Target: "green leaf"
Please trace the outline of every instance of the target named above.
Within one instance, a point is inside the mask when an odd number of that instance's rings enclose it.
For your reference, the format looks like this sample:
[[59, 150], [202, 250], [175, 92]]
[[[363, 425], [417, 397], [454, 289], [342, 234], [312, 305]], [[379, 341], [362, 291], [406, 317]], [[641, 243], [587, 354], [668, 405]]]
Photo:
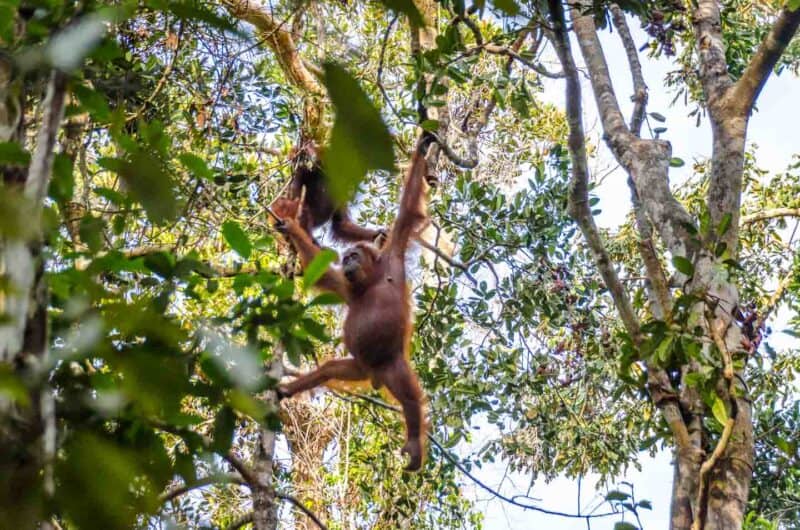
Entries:
[[666, 364], [669, 359], [674, 336], [670, 335], [663, 339], [659, 344], [655, 351], [654, 355], [656, 359], [662, 366]]
[[732, 217], [731, 213], [726, 213], [721, 220], [719, 225], [717, 228], [717, 233], [719, 237], [725, 234], [729, 228], [731, 223]]
[[247, 235], [238, 223], [232, 220], [224, 221], [222, 228], [222, 234], [229, 246], [243, 258], [246, 260], [250, 257], [252, 250], [252, 245]]
[[330, 264], [336, 261], [337, 257], [336, 253], [329, 249], [322, 249], [305, 268], [303, 275], [303, 284], [306, 289], [314, 285], [324, 274], [327, 270]]
[[666, 119], [662, 114], [655, 112], [651, 112], [650, 111], [649, 116], [655, 120], [662, 123], [666, 121]]
[[616, 522], [614, 526], [614, 530], [638, 530], [640, 529], [636, 526], [628, 522], [622, 521], [618, 521], [620, 522]]
[[612, 502], [617, 501], [623, 501], [629, 499], [630, 495], [624, 492], [617, 490], [613, 490], [606, 494], [606, 501]]
[[95, 217], [90, 214], [88, 214], [81, 219], [79, 227], [79, 234], [81, 239], [89, 248], [90, 252], [98, 252], [103, 246], [104, 240], [103, 235], [103, 231], [105, 227], [105, 221], [99, 217]]
[[21, 166], [27, 166], [30, 162], [30, 154], [22, 148], [20, 144], [16, 142], [0, 142], [0, 164], [7, 164]]
[[196, 177], [200, 179], [211, 181], [213, 180], [213, 174], [203, 159], [192, 153], [187, 152], [178, 156], [179, 161]]
[[727, 410], [725, 404], [720, 397], [715, 395], [713, 401], [711, 408], [713, 414], [715, 418], [720, 424], [725, 425], [728, 419], [728, 415]]
[[30, 403], [30, 399], [28, 391], [23, 383], [8, 364], [0, 364], [0, 396], [27, 408]]
[[112, 8], [94, 12], [81, 17], [73, 24], [69, 25], [59, 32], [55, 33], [46, 47], [45, 52], [47, 58], [51, 64], [60, 70], [68, 72], [80, 67], [84, 60], [101, 41], [111, 26], [111, 22], [118, 17], [119, 10]]
[[494, 0], [494, 6], [509, 16], [515, 16], [519, 13], [520, 9], [519, 5], [513, 0]]
[[437, 120], [433, 120], [429, 119], [422, 122], [420, 125], [424, 130], [434, 132], [438, 131], [441, 123]]
[[638, 507], [643, 509], [652, 510], [652, 505], [650, 501], [648, 500], [642, 500], [637, 503]]
[[313, 306], [336, 305], [344, 303], [344, 300], [338, 295], [334, 293], [330, 292], [324, 292], [315, 297], [308, 305]]
[[674, 167], [676, 168], [681, 167], [685, 165], [685, 163], [681, 158], [677, 157], [672, 157], [669, 162], [670, 167]]
[[161, 163], [151, 155], [143, 151], [137, 151], [131, 155], [129, 159], [107, 158], [100, 158], [97, 163], [105, 168], [115, 172], [124, 180], [128, 190], [135, 200], [141, 203], [151, 220], [158, 225], [177, 217], [177, 204], [173, 192], [173, 181], [165, 171]]
[[392, 138], [378, 111], [355, 79], [340, 65], [329, 62], [324, 65], [324, 81], [336, 112], [336, 118], [331, 135], [330, 146], [324, 153], [323, 160], [329, 188], [332, 197], [339, 205], [348, 202], [369, 170], [391, 170], [394, 166], [394, 155], [392, 145]]
[[216, 415], [214, 423], [214, 436], [212, 446], [212, 450], [221, 454], [225, 453], [230, 449], [236, 424], [236, 416], [232, 408], [227, 406], [223, 406]]
[[195, 467], [192, 455], [181, 451], [175, 451], [174, 458], [175, 456], [175, 462], [174, 466], [175, 472], [179, 474], [188, 485], [197, 480], [196, 468]]
[[63, 153], [59, 153], [55, 155], [53, 166], [53, 175], [49, 186], [48, 195], [59, 203], [66, 203], [72, 199], [74, 190], [74, 180], [72, 172], [73, 168], [71, 159]]
[[410, 23], [414, 26], [420, 27], [424, 25], [424, 21], [420, 12], [412, 0], [380, 0], [383, 5], [390, 10], [401, 13], [407, 16]]
[[689, 277], [693, 275], [694, 271], [694, 267], [691, 261], [686, 258], [682, 256], [673, 256], [672, 261], [673, 264], [676, 269], [677, 270], [682, 273]]
[[76, 85], [72, 87], [72, 92], [77, 98], [83, 108], [88, 111], [94, 121], [104, 123], [110, 120], [111, 112], [108, 104], [104, 96], [98, 92], [82, 85]]

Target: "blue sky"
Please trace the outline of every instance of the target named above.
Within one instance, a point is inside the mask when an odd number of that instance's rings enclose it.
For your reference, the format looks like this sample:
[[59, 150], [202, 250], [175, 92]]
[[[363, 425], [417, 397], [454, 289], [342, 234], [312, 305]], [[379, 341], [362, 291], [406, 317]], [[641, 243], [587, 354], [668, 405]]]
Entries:
[[[800, 93], [800, 80], [785, 72], [781, 77], [772, 76], [760, 96], [757, 113], [751, 119], [747, 143], [758, 145], [757, 158], [759, 166], [773, 172], [783, 172], [791, 161], [792, 155], [798, 152], [796, 127], [800, 124], [800, 109], [795, 96]], [[663, 81], [665, 74], [675, 68], [666, 60], [652, 60], [642, 55], [643, 71], [650, 90], [648, 110], [665, 115], [668, 131], [662, 137], [672, 142], [673, 156], [684, 159], [686, 166], [670, 172], [673, 186], [689, 175], [693, 161], [707, 158], [711, 151], [711, 135], [708, 121], [702, 121], [700, 127], [696, 127], [695, 117], [686, 116], [691, 109], [682, 105], [683, 98], [672, 108], [670, 103], [675, 94], [665, 89]], [[653, 511], [642, 511], [642, 522], [645, 530], [667, 530], [669, 523], [669, 507], [672, 478], [671, 453], [663, 452], [653, 458], [644, 454], [640, 460], [641, 471], [632, 470], [618, 479], [634, 483], [637, 498], [651, 500]], [[587, 530], [584, 520], [571, 520], [527, 511], [495, 499], [471, 484], [465, 484], [464, 492], [477, 501], [476, 507], [485, 514], [485, 526], [488, 530], [527, 529]], [[597, 191], [602, 211], [597, 217], [598, 225], [611, 228], [621, 224], [630, 207], [626, 176], [620, 169], [604, 179]], [[577, 509], [578, 485], [576, 481], [560, 478], [548, 484], [541, 481], [534, 483], [530, 495], [542, 500], [539, 505], [548, 509], [575, 513]], [[629, 116], [632, 104], [629, 100], [632, 85], [621, 46], [616, 34], [605, 32], [601, 36], [619, 100], [625, 114]], [[600, 150], [592, 168], [604, 173], [616, 164], [601, 139], [596, 107], [587, 79], [582, 78], [586, 130]], [[531, 480], [525, 475], [505, 475], [505, 465], [499, 463], [475, 472], [481, 480], [509, 495], [525, 494]], [[605, 492], [595, 490], [597, 477], [587, 476], [582, 482], [581, 494], [582, 508], [592, 505], [592, 499], [602, 499]], [[562, 82], [546, 80], [543, 99], [564, 108], [564, 88]], [[592, 530], [612, 530], [616, 518], [592, 521]], [[776, 347], [788, 347], [791, 339], [777, 332], [769, 341]], [[642, 45], [647, 37], [635, 22], [631, 29], [637, 45]], [[481, 447], [486, 440], [476, 437], [472, 447]], [[573, 50], [580, 65], [579, 49], [573, 40]], [[481, 429], [482, 437], [490, 437], [494, 433]], [[785, 321], [786, 314], [779, 313], [775, 319]]]

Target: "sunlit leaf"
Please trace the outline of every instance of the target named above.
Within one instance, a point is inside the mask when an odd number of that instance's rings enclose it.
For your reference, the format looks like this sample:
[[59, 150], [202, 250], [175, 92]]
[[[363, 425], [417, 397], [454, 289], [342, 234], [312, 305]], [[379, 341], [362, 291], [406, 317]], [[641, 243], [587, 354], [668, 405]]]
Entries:
[[724, 402], [720, 397], [715, 395], [713, 401], [711, 408], [713, 414], [715, 418], [719, 423], [723, 425], [727, 422], [728, 418], [728, 413]]
[[243, 258], [248, 260], [252, 251], [252, 245], [247, 235], [238, 223], [232, 220], [228, 220], [222, 224], [222, 234], [229, 246]]
[[337, 257], [336, 253], [329, 249], [322, 249], [305, 268], [303, 275], [303, 284], [306, 289], [314, 285], [323, 275], [327, 270], [330, 264], [336, 261]]
[[391, 136], [378, 111], [355, 79], [340, 65], [328, 62], [324, 67], [324, 81], [336, 112], [336, 118], [331, 135], [330, 146], [324, 153], [323, 160], [331, 194], [335, 201], [342, 204], [348, 202], [369, 170], [381, 169], [388, 170], [394, 168], [394, 156]]
[[691, 261], [686, 258], [682, 256], [673, 256], [672, 261], [673, 264], [678, 271], [690, 277], [694, 274], [694, 267]]

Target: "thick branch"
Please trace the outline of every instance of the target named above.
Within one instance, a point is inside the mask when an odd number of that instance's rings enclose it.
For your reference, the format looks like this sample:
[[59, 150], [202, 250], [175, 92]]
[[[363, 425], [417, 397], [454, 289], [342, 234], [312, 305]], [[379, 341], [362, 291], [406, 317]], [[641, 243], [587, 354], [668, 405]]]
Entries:
[[[553, 44], [566, 76], [566, 108], [570, 132], [568, 141], [572, 163], [572, 178], [570, 194], [570, 213], [579, 225], [591, 250], [598, 268], [619, 312], [624, 325], [633, 342], [638, 346], [641, 342], [640, 326], [626, 292], [619, 279], [598, 232], [588, 204], [588, 165], [583, 127], [580, 83], [566, 32], [562, 6], [559, 0], [549, 0], [550, 9], [555, 19], [553, 23]], [[671, 430], [679, 448], [689, 447], [689, 435], [676, 400], [675, 394], [667, 376], [663, 371], [653, 366], [648, 366], [648, 383], [654, 403], [661, 410]]]
[[634, 93], [631, 99], [634, 103], [634, 108], [632, 112], [630, 123], [630, 132], [636, 136], [640, 136], [641, 127], [644, 119], [646, 105], [648, 98], [648, 90], [643, 76], [641, 64], [639, 60], [638, 51], [630, 32], [624, 13], [617, 4], [612, 4], [610, 8], [614, 25], [617, 29], [625, 51], [632, 77]]
[[282, 70], [290, 82], [303, 91], [305, 95], [305, 114], [303, 124], [306, 133], [317, 140], [322, 141], [321, 125], [324, 108], [324, 99], [325, 91], [316, 78], [310, 66], [300, 55], [295, 44], [290, 28], [276, 21], [266, 6], [249, 0], [220, 0], [221, 4], [235, 17], [254, 25], [260, 33], [262, 38], [273, 51]]
[[613, 86], [607, 63], [596, 31], [594, 19], [591, 14], [585, 15], [581, 14], [582, 10], [587, 7], [585, 3], [580, 3], [571, 9], [571, 14], [574, 30], [588, 71], [603, 129], [611, 146], [612, 151], [619, 158], [625, 154], [633, 138], [625, 123]]
[[[568, 142], [572, 165], [569, 205], [570, 214], [579, 226], [591, 250], [597, 266], [620, 314], [623, 323], [631, 338], [637, 338], [640, 332], [638, 320], [634, 312], [626, 291], [619, 279], [610, 257], [605, 247], [591, 213], [588, 196], [589, 171], [582, 117], [581, 91], [577, 68], [572, 55], [569, 39], [566, 33], [562, 7], [559, 0], [549, 0], [552, 15], [557, 18], [553, 22], [553, 43], [566, 77], [566, 112], [570, 130]], [[593, 23], [590, 19], [593, 34]]]
[[[614, 93], [609, 71], [595, 27], [593, 17], [580, 14], [581, 4], [572, 8], [573, 24], [589, 74], [607, 142], [616, 159], [627, 171], [634, 181], [638, 194], [648, 218], [658, 230], [659, 236], [674, 255], [686, 256], [690, 240], [684, 226], [692, 222], [692, 218], [675, 198], [670, 190], [668, 176], [671, 148], [668, 142], [657, 140], [643, 140], [635, 136], [629, 131], [619, 108], [617, 99]], [[568, 95], [567, 106], [571, 103]]]
[[761, 221], [777, 218], [786, 217], [800, 217], [800, 208], [777, 208], [775, 209], [762, 211], [749, 215], [743, 216], [741, 219], [741, 224], [744, 225], [755, 223]]
[[642, 205], [633, 179], [629, 177], [628, 182], [631, 193], [631, 198], [638, 235], [638, 246], [647, 275], [647, 290], [652, 306], [653, 317], [664, 320], [671, 311], [671, 297], [666, 276], [656, 252], [653, 240], [653, 228]]
[[742, 113], [746, 114], [750, 113], [765, 83], [778, 61], [797, 31], [800, 21], [800, 9], [792, 11], [783, 8], [775, 23], [761, 44], [741, 77], [734, 86], [732, 100], [737, 109]]
[[699, 77], [704, 90], [707, 104], [713, 120], [719, 119], [722, 100], [728, 88], [732, 85], [727, 66], [724, 41], [722, 36], [719, 5], [718, 0], [699, 0], [693, 15], [693, 22], [699, 62]]

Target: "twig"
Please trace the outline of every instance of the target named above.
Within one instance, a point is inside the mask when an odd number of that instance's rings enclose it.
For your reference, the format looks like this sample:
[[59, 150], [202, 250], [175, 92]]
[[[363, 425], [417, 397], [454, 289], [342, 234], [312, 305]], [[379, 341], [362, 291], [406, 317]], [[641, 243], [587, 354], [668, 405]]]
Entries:
[[419, 235], [415, 238], [420, 244], [422, 246], [436, 255], [452, 267], [461, 270], [470, 281], [476, 286], [478, 282], [469, 271], [468, 266], [465, 264], [455, 260], [442, 251], [437, 247], [424, 239]]

